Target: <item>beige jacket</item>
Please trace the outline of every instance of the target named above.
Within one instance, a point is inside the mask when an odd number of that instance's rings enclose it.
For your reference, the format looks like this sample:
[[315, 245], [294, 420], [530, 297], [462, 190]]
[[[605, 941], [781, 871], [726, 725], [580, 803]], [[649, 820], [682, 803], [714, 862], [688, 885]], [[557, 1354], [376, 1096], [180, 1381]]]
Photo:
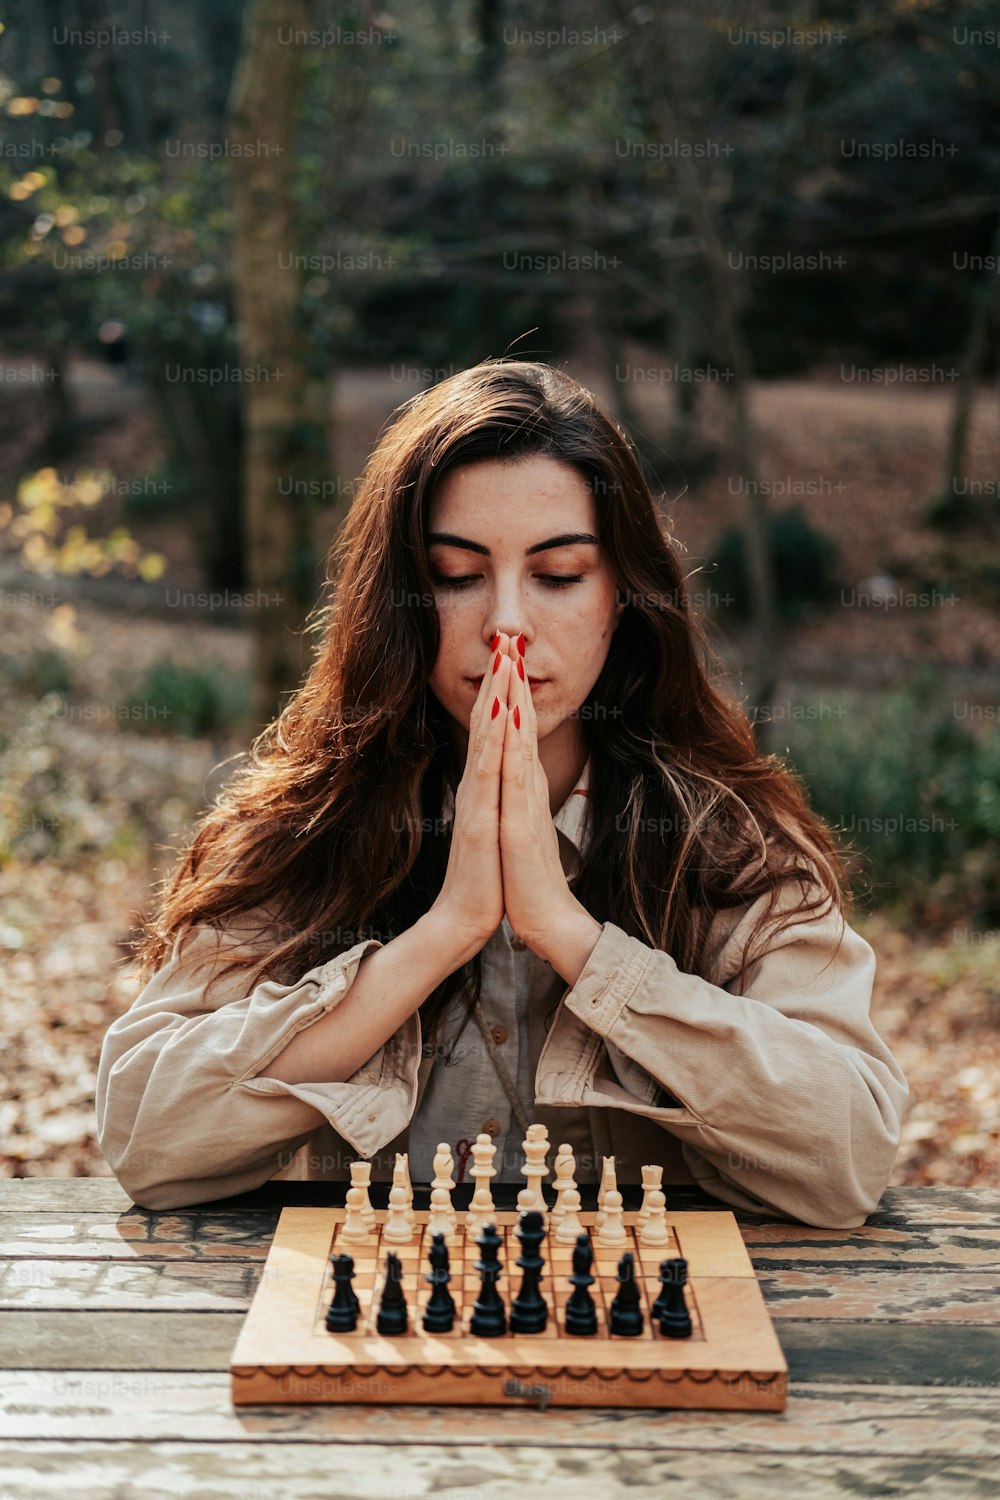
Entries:
[[[732, 985], [747, 937], [767, 898], [717, 914], [703, 965], [712, 979], [680, 971], [672, 958], [607, 923], [575, 985], [562, 993], [546, 1031], [534, 1024], [526, 1062], [536, 1095], [530, 1116], [547, 1122], [553, 1142], [569, 1139], [584, 1163], [579, 1180], [595, 1182], [602, 1155], [615, 1154], [620, 1182], [639, 1182], [642, 1163], [662, 1162], [665, 1183], [695, 1183], [725, 1203], [830, 1228], [856, 1228], [874, 1210], [894, 1166], [908, 1085], [868, 1015], [876, 959], [870, 945], [838, 916], [799, 919], [779, 934], [736, 993]], [[204, 990], [231, 942], [248, 938], [267, 951], [269, 916], [259, 910], [224, 928], [198, 926], [179, 936], [169, 960], [105, 1034], [98, 1074], [97, 1109], [99, 1141], [116, 1178], [141, 1207], [168, 1209], [234, 1195], [278, 1177], [346, 1181], [352, 1159], [370, 1157], [375, 1181], [389, 1179], [396, 1151], [408, 1149], [411, 1122], [424, 1122], [422, 1139], [449, 1136], [451, 1094], [439, 1087], [444, 1065], [436, 1049], [425, 1049], [416, 1013], [347, 1082], [291, 1084], [268, 1076], [268, 1064], [296, 1034], [339, 1004], [376, 939], [364, 940], [284, 986], [266, 979], [248, 993], [239, 973], [228, 976], [206, 1003]], [[585, 835], [587, 769], [555, 819], [567, 874], [573, 868]], [[504, 1002], [504, 958], [513, 937], [505, 919], [484, 951], [484, 1012]], [[536, 1015], [535, 996], [552, 987], [553, 971], [528, 950], [529, 1013]], [[509, 1108], [497, 1083], [490, 1107], [510, 1142]], [[800, 889], [790, 881], [781, 906], [798, 905]], [[424, 1097], [435, 1100], [433, 1120], [427, 1125]]]

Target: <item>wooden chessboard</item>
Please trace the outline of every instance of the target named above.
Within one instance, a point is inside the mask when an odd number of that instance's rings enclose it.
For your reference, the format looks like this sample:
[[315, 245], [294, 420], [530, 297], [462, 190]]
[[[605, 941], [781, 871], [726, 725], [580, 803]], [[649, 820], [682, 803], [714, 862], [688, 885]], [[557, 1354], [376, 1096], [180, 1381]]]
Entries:
[[[480, 1286], [477, 1245], [462, 1229], [449, 1248], [456, 1325], [448, 1334], [425, 1334], [420, 1323], [429, 1294], [427, 1211], [417, 1211], [413, 1242], [391, 1246], [380, 1243], [387, 1211], [378, 1209], [371, 1244], [339, 1245], [338, 1231], [346, 1216], [343, 1208], [284, 1207], [259, 1284], [229, 1364], [233, 1404], [335, 1402], [485, 1405], [529, 1402], [536, 1405], [783, 1409], [787, 1399], [787, 1367], [734, 1215], [728, 1211], [667, 1212], [670, 1244], [654, 1247], [640, 1245], [635, 1232], [636, 1212], [624, 1213], [628, 1242], [611, 1250], [593, 1242], [593, 1211], [578, 1216], [592, 1235], [598, 1334], [586, 1337], [565, 1334], [563, 1320], [574, 1246], [555, 1244], [547, 1233], [540, 1247], [545, 1260], [541, 1289], [550, 1311], [545, 1332], [484, 1338], [468, 1333], [469, 1316]], [[694, 1329], [688, 1339], [667, 1338], [650, 1321], [650, 1304], [659, 1291], [658, 1267], [661, 1259], [681, 1255], [689, 1262], [685, 1294]], [[642, 1291], [644, 1332], [635, 1338], [609, 1334], [607, 1309], [617, 1288], [616, 1265], [624, 1250], [632, 1250]], [[355, 1262], [354, 1289], [362, 1306], [356, 1331], [328, 1333], [324, 1319], [334, 1291], [330, 1257], [344, 1249]], [[409, 1320], [408, 1334], [386, 1338], [374, 1330], [388, 1248], [400, 1255]], [[504, 1240], [498, 1289], [507, 1309], [521, 1282], [515, 1211], [497, 1211], [493, 1218]]]

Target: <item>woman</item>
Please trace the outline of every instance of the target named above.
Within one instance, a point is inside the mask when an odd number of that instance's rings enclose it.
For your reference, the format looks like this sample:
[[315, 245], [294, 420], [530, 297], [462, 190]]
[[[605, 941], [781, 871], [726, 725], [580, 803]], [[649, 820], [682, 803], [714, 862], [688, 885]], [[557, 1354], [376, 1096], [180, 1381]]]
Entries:
[[449, 1142], [462, 1170], [480, 1130], [494, 1137], [499, 1181], [518, 1181], [526, 1124], [537, 1119], [576, 1151], [578, 1181], [597, 1182], [603, 1156], [615, 1154], [619, 1182], [638, 1182], [642, 1163], [663, 1162], [665, 1182], [696, 1182], [725, 1203], [832, 1227], [856, 1227], [875, 1206], [894, 1166], [907, 1083], [868, 1017], [875, 955], [843, 917], [850, 898], [837, 845], [782, 762], [758, 753], [747, 717], [712, 687], [706, 641], [686, 602], [677, 546], [666, 533], [627, 437], [572, 378], [539, 364], [487, 360], [409, 401], [378, 444], [329, 560], [330, 601], [316, 618], [322, 637], [308, 678], [204, 816], [140, 949], [141, 995], [106, 1033], [97, 1084], [100, 1141], [115, 1174], [138, 1204], [164, 1209], [236, 1194], [279, 1175], [344, 1180], [357, 1157], [371, 1158], [375, 1180], [389, 1178], [396, 1151], [407, 1150], [413, 1181], [427, 1181], [438, 1141]]

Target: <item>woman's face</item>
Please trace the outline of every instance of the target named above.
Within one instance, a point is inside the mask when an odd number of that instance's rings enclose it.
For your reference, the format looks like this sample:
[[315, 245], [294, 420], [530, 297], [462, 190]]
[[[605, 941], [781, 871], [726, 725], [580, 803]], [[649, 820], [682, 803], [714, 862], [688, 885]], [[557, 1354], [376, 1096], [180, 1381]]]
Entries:
[[[466, 733], [482, 677], [492, 666], [490, 643], [495, 630], [525, 637], [524, 661], [538, 722], [539, 743], [575, 715], [595, 684], [609, 651], [612, 633], [625, 604], [616, 604], [616, 581], [597, 539], [597, 511], [589, 484], [574, 468], [550, 457], [537, 456], [510, 462], [485, 460], [451, 471], [437, 488], [430, 502], [427, 539], [440, 629], [440, 648], [429, 683], [438, 700]], [[578, 729], [575, 716], [568, 727]]]

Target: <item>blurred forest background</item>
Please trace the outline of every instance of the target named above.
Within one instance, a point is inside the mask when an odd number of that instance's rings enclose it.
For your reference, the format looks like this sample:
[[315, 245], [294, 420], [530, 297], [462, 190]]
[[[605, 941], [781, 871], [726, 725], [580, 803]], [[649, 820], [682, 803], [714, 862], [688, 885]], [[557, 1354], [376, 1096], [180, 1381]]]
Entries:
[[1000, 409], [1000, 50], [995, 6], [914, 0], [795, 5], [605, 1], [585, 16], [567, 0], [435, 0], [399, 11], [310, 0], [12, 1], [0, 5], [0, 687], [0, 1012], [4, 1036], [0, 1168], [6, 1175], [108, 1175], [95, 1135], [94, 1080], [103, 1031], [137, 994], [129, 945], [199, 811], [301, 675], [308, 646], [298, 631], [322, 590], [324, 556], [383, 423], [413, 393], [484, 357], [512, 352], [564, 366], [628, 425], [687, 560], [691, 592], [764, 748], [785, 758], [859, 854], [856, 923], [879, 955], [873, 1017], [907, 1072], [912, 1091], [894, 1183], [1000, 1184]]

